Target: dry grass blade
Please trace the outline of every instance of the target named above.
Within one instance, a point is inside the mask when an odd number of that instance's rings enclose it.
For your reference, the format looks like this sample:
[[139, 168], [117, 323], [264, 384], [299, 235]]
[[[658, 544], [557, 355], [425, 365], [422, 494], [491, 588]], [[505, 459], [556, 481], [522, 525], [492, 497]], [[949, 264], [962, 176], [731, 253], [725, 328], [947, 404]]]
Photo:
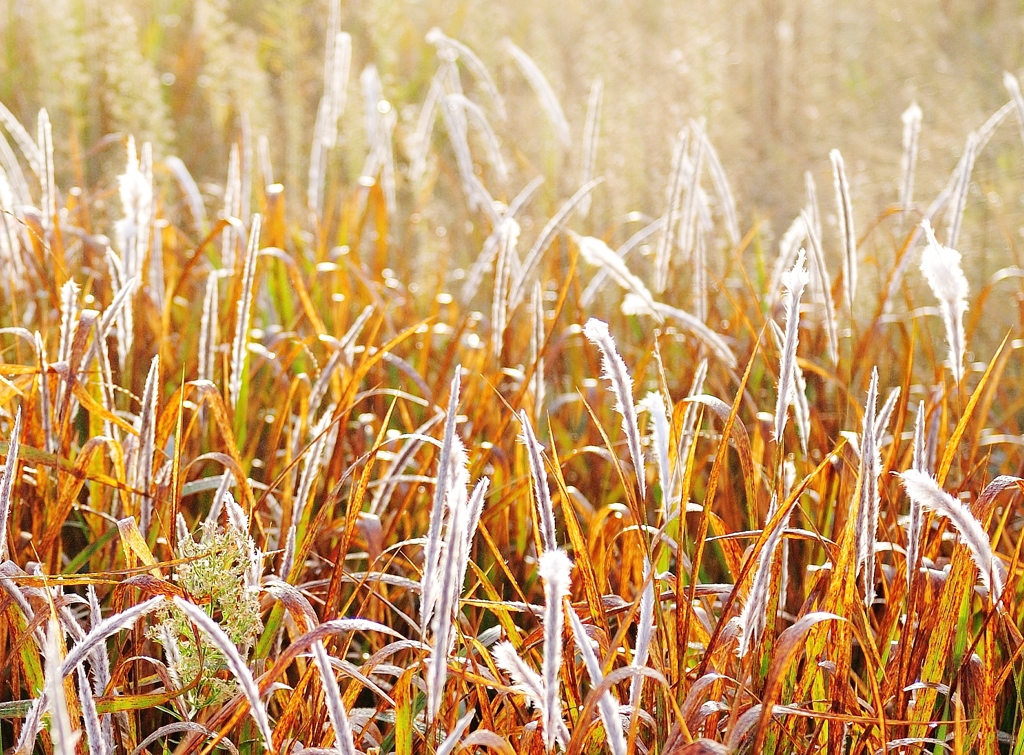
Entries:
[[565, 202], [559, 210], [548, 222], [542, 230], [537, 240], [524, 259], [518, 274], [513, 278], [509, 295], [509, 310], [516, 310], [525, 296], [528, 279], [532, 274], [539, 261], [542, 254], [548, 247], [557, 232], [579, 206], [583, 199], [599, 185], [603, 182], [603, 178], [598, 177], [578, 189], [576, 193]]
[[559, 142], [563, 148], [570, 146], [571, 142], [570, 128], [560, 104], [550, 84], [540, 69], [530, 56], [510, 40], [505, 40], [506, 48], [534, 91], [542, 108], [552, 127]]
[[663, 317], [658, 313], [653, 296], [641, 280], [631, 272], [625, 262], [600, 239], [572, 234], [583, 258], [586, 262], [607, 274], [624, 289], [635, 296], [639, 301], [639, 310], [661, 322]]
[[17, 476], [18, 453], [21, 431], [21, 408], [19, 407], [16, 414], [8, 446], [6, 459], [0, 480], [0, 563], [8, 558], [7, 536], [12, 500], [12, 494]]
[[[734, 369], [738, 363], [735, 355], [726, 341], [695, 316], [681, 309], [659, 302], [654, 303], [654, 312], [663, 319], [676, 321], [689, 331], [699, 340], [708, 347], [715, 356], [729, 369]], [[622, 303], [622, 312], [627, 315], [648, 314], [647, 305], [634, 294], [630, 293], [625, 296]]]
[[261, 230], [261, 216], [257, 214], [252, 217], [247, 248], [243, 263], [241, 292], [237, 304], [234, 336], [231, 347], [230, 368], [230, 378], [228, 382], [230, 405], [237, 409], [242, 390], [248, 354], [249, 332], [255, 288], [255, 278]]

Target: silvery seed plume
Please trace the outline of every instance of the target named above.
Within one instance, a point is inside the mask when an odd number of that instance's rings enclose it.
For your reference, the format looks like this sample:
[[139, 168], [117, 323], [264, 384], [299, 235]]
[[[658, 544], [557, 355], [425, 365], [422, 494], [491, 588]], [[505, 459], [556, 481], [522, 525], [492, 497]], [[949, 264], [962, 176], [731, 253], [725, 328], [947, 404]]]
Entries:
[[[803, 372], [798, 363], [794, 361], [793, 368], [793, 376], [787, 401], [788, 405], [793, 407], [798, 437], [801, 445], [801, 450], [806, 457], [810, 435], [810, 411], [806, 393], [806, 383]], [[781, 328], [774, 320], [770, 320], [771, 329], [776, 348], [782, 353], [785, 336]]]
[[24, 231], [23, 218], [19, 217], [21, 213], [18, 207], [21, 203], [16, 201], [14, 191], [4, 169], [0, 166], [0, 262], [5, 265], [10, 274], [3, 276], [4, 291], [8, 297], [14, 294], [9, 289], [11, 282], [17, 287], [25, 279], [25, 267], [21, 252]]
[[917, 160], [919, 137], [922, 119], [922, 111], [915, 101], [902, 113], [903, 133], [902, 141], [903, 151], [901, 161], [902, 179], [900, 185], [900, 193], [899, 202], [903, 212], [903, 218], [906, 218], [910, 210], [913, 196], [915, 165]]
[[61, 755], [74, 755], [81, 732], [75, 731], [69, 714], [61, 672], [60, 639], [61, 630], [56, 619], [50, 617], [44, 655], [46, 671], [46, 687], [48, 695], [48, 706], [51, 716], [50, 733], [54, 753]]
[[663, 231], [658, 240], [654, 258], [655, 276], [655, 290], [660, 293], [664, 291], [667, 281], [669, 264], [672, 250], [676, 242], [678, 224], [682, 213], [682, 197], [685, 180], [685, 172], [684, 168], [689, 137], [688, 131], [683, 130], [678, 133], [674, 145], [669, 180], [666, 190], [666, 208], [663, 216], [664, 220]]
[[335, 31], [329, 41], [330, 45], [330, 58], [329, 68], [325, 67], [325, 85], [329, 82], [329, 87], [325, 86], [325, 93], [330, 92], [329, 126], [328, 132], [330, 136], [326, 146], [334, 147], [336, 143], [340, 119], [344, 112], [347, 100], [346, 91], [349, 76], [351, 60], [351, 37], [347, 32]]
[[439, 56], [449, 61], [460, 60], [479, 85], [481, 91], [485, 94], [501, 120], [505, 120], [507, 116], [505, 103], [484, 63], [471, 48], [460, 41], [446, 35], [435, 26], [427, 34], [425, 38], [427, 42], [437, 47]]
[[656, 303], [651, 293], [640, 279], [630, 271], [626, 263], [599, 238], [588, 236], [582, 236], [570, 232], [584, 260], [589, 264], [605, 272], [626, 291], [634, 294], [645, 309], [645, 313], [653, 317], [660, 323], [663, 319], [656, 309]]
[[492, 656], [496, 665], [507, 673], [512, 680], [515, 690], [526, 697], [529, 704], [535, 709], [539, 711], [543, 709], [544, 691], [544, 685], [542, 677], [527, 666], [522, 660], [511, 643], [507, 641], [497, 644], [492, 652]]
[[856, 525], [857, 562], [864, 576], [864, 593], [866, 606], [870, 607], [874, 601], [875, 593], [874, 577], [875, 565], [875, 552], [880, 498], [878, 488], [878, 480], [881, 473], [881, 460], [876, 441], [875, 421], [878, 384], [877, 368], [873, 368], [864, 414], [861, 435], [859, 477], [859, 496]]
[[136, 427], [139, 434], [129, 462], [129, 486], [141, 492], [139, 528], [144, 537], [148, 531], [152, 510], [152, 497], [148, 494], [153, 481], [153, 461], [155, 450], [155, 442], [159, 380], [159, 356], [155, 354], [148, 373], [142, 398], [142, 403]]
[[368, 513], [379, 516], [385, 510], [398, 483], [398, 479], [418, 451], [428, 439], [426, 435], [445, 416], [442, 412], [438, 412], [408, 435], [402, 448], [392, 459], [387, 471], [382, 478], [384, 484], [377, 486], [370, 504]]
[[[2, 560], [0, 564], [0, 590], [8, 596], [21, 613], [27, 625], [32, 625], [35, 619], [35, 613], [28, 597], [40, 597], [37, 588], [20, 587], [18, 583], [27, 574], [11, 560]], [[41, 626], [37, 625], [30, 636], [38, 649], [42, 651], [45, 645], [45, 634]]]
[[[654, 604], [655, 600], [654, 577], [651, 572], [652, 567], [645, 555], [642, 577], [645, 583], [641, 597], [639, 609], [636, 644], [631, 665], [637, 668], [646, 667], [650, 651], [650, 645], [655, 627], [654, 620]], [[639, 674], [632, 678], [630, 688], [630, 705], [635, 711], [639, 705], [644, 677]]]
[[57, 441], [53, 426], [52, 407], [52, 402], [49, 385], [49, 366], [45, 356], [45, 346], [41, 334], [37, 330], [34, 334], [38, 364], [40, 372], [39, 378], [39, 410], [44, 439], [44, 450], [51, 454], [56, 452]]
[[651, 419], [651, 446], [654, 450], [658, 473], [658, 479], [662, 494], [662, 514], [667, 516], [668, 502], [672, 493], [671, 484], [670, 446], [671, 440], [671, 422], [664, 398], [659, 391], [651, 391], [637, 405], [638, 409], [646, 411]]
[[79, 693], [79, 699], [82, 710], [83, 725], [86, 732], [86, 742], [90, 755], [108, 755], [112, 751], [102, 729], [102, 724], [96, 709], [93, 692], [90, 686], [87, 673], [84, 666], [77, 666], [77, 673]]
[[327, 156], [329, 149], [328, 144], [331, 139], [332, 130], [329, 125], [329, 113], [331, 105], [326, 95], [319, 102], [314, 123], [313, 136], [308, 164], [307, 183], [307, 208], [313, 217], [323, 217], [323, 189], [324, 179], [327, 169]]
[[831, 291], [831, 284], [819, 236], [815, 228], [817, 224], [806, 211], [801, 211], [801, 216], [804, 222], [810, 252], [809, 254], [812, 289], [816, 291], [823, 305], [825, 327], [829, 356], [833, 364], [838, 366], [839, 360], [838, 337], [834, 304]]
[[457, 365], [450, 385], [449, 400], [442, 444], [438, 458], [437, 475], [425, 548], [421, 588], [420, 625], [424, 636], [429, 627], [437, 599], [437, 587], [439, 563], [442, 545], [442, 530], [444, 525], [445, 511], [444, 505], [450, 480], [449, 470], [451, 466], [461, 382], [461, 365]]
[[[581, 159], [581, 171], [580, 184], [585, 185], [593, 178], [596, 162], [601, 113], [603, 101], [603, 82], [601, 78], [596, 78], [591, 85], [585, 122], [584, 129]], [[582, 218], [588, 217], [591, 204], [591, 198], [588, 194], [581, 205], [580, 212]]]
[[463, 93], [452, 93], [445, 96], [443, 105], [453, 108], [461, 108], [463, 112], [469, 116], [468, 120], [474, 123], [481, 136], [488, 158], [488, 162], [495, 173], [496, 178], [500, 187], [506, 186], [508, 182], [508, 170], [504, 159], [501, 153], [499, 140], [481, 107], [467, 98]]
[[441, 68], [445, 75], [440, 79], [443, 87], [439, 103], [439, 107], [456, 160], [467, 201], [471, 211], [482, 209], [487, 211], [490, 198], [476, 177], [468, 137], [468, 124], [465, 111], [447, 98], [453, 95], [463, 96], [456, 65], [449, 63]]
[[979, 570], [981, 580], [987, 589], [994, 605], [1001, 601], [1004, 584], [1004, 571], [1002, 563], [993, 552], [990, 539], [981, 522], [974, 516], [969, 507], [943, 490], [929, 474], [916, 470], [909, 470], [899, 475], [905, 490], [912, 501], [917, 501], [922, 507], [948, 519], [959, 533], [963, 542], [968, 548]]
[[[691, 445], [695, 439], [695, 432], [698, 413], [698, 405], [692, 402], [688, 402], [684, 413], [681, 431], [679, 437], [676, 457], [677, 461], [673, 469], [672, 480], [669, 488], [672, 492], [666, 507], [666, 523], [676, 519], [680, 514], [683, 479]], [[692, 398], [703, 393], [703, 387], [708, 368], [707, 359], [702, 359], [698, 365], [687, 397]]]
[[313, 439], [304, 455], [304, 464], [295, 496], [293, 500], [292, 516], [291, 520], [293, 524], [297, 524], [301, 521], [320, 471], [328, 438], [327, 430], [333, 419], [332, 412], [325, 412], [309, 432]]
[[[777, 547], [788, 525], [790, 516], [787, 514], [771, 532], [765, 542], [759, 555], [758, 563], [746, 601], [739, 617], [739, 622], [742, 632], [737, 652], [741, 659], [756, 645], [766, 626], [768, 598], [771, 587], [771, 564]], [[778, 503], [773, 497], [772, 510]]]
[[957, 246], [959, 233], [970, 185], [970, 180], [977, 154], [980, 150], [979, 143], [979, 137], [975, 131], [968, 135], [963, 154], [957, 168], [957, 184], [952, 196], [952, 203], [948, 206], [947, 221], [948, 225], [946, 245], [953, 248]]
[[270, 151], [270, 143], [267, 134], [260, 134], [257, 139], [257, 157], [260, 173], [265, 191], [273, 186], [283, 188], [283, 185], [277, 184], [274, 180], [274, 175]]
[[698, 211], [701, 201], [700, 176], [703, 168], [704, 150], [706, 143], [704, 125], [699, 120], [691, 123], [690, 129], [693, 135], [691, 142], [691, 153], [686, 161], [686, 167], [688, 171], [688, 183], [685, 202], [680, 220], [679, 237], [679, 247], [682, 253], [682, 258], [685, 263], [690, 261], [697, 231]]
[[[919, 499], [911, 498], [908, 522], [906, 552], [906, 572], [908, 595], [912, 585], [912, 578], [916, 571], [920, 552], [920, 543], [923, 521], [923, 508]], [[928, 474], [926, 451], [926, 413], [924, 401], [919, 401], [915, 422], [912, 469], [923, 474]]]
[[[166, 598], [158, 596], [111, 616], [96, 625], [80, 640], [70, 650], [60, 664], [59, 675], [61, 679], [72, 673], [94, 650], [97, 644], [105, 642], [109, 637], [117, 632], [131, 627], [142, 617], [165, 605]], [[42, 715], [48, 704], [49, 692], [45, 689], [34, 701], [31, 708], [25, 719], [20, 738], [14, 751], [20, 755], [28, 755], [37, 735], [42, 727]]]
[[392, 136], [395, 123], [395, 114], [391, 105], [384, 97], [383, 88], [376, 66], [371, 64], [365, 68], [360, 76], [360, 82], [363, 93], [365, 112], [365, 124], [369, 151], [362, 170], [362, 176], [373, 180], [380, 171], [381, 183], [389, 216], [395, 212]]
[[460, 300], [465, 304], [469, 304], [479, 289], [485, 276], [494, 266], [505, 229], [504, 224], [509, 221], [515, 221], [515, 217], [519, 214], [543, 182], [543, 176], [537, 176], [532, 180], [519, 192], [494, 226], [491, 233], [485, 241], [480, 252], [467, 273], [460, 295]]
[[163, 164], [173, 175], [183, 195], [193, 222], [193, 227], [197, 236], [201, 237], [205, 235], [208, 224], [205, 205], [203, 201], [201, 193], [195, 180], [183, 162], [179, 157], [171, 155], [163, 158]]
[[922, 273], [939, 302], [939, 308], [945, 328], [954, 380], [959, 384], [963, 377], [963, 364], [965, 349], [965, 336], [963, 317], [967, 310], [968, 283], [962, 268], [960, 252], [950, 247], [938, 244], [929, 222], [925, 220], [922, 225], [929, 244], [922, 254], [920, 266]]
[[410, 139], [409, 181], [412, 186], [418, 188], [426, 171], [431, 134], [435, 123], [439, 104], [444, 95], [444, 88], [443, 83], [449, 64], [443, 63], [433, 77], [421, 107], [416, 127]]
[[339, 688], [329, 658], [322, 642], [318, 639], [312, 646], [312, 652], [321, 676], [328, 715], [335, 733], [335, 748], [342, 755], [356, 755], [357, 751], [354, 744], [353, 735], [341, 696]]
[[544, 552], [557, 549], [554, 513], [550, 492], [547, 483], [543, 455], [543, 448], [537, 439], [528, 415], [524, 409], [517, 416], [522, 428], [521, 440], [526, 447], [527, 459], [533, 485], [535, 504], [537, 508], [541, 544]]
[[198, 366], [197, 379], [213, 381], [218, 347], [219, 300], [218, 293], [218, 273], [214, 271], [208, 275], [205, 289], [203, 306], [200, 324], [200, 335], [198, 355]]
[[880, 449], [893, 414], [895, 410], [901, 391], [900, 387], [898, 386], [890, 390], [886, 400], [876, 414], [874, 429], [876, 448]]
[[505, 333], [507, 329], [509, 288], [511, 284], [513, 270], [520, 230], [519, 224], [513, 218], [505, 217], [498, 228], [497, 254], [492, 301], [492, 323], [491, 338], [492, 354], [496, 359], [500, 358]]
[[[666, 217], [661, 217], [651, 222], [635, 233], [621, 246], [614, 253], [624, 263], [626, 255], [645, 242], [648, 238], [664, 229], [666, 224]], [[584, 310], [590, 307], [599, 292], [611, 274], [604, 267], [598, 269], [580, 296], [580, 307]]]
[[463, 735], [475, 716], [475, 712], [471, 710], [460, 718], [453, 729], [435, 751], [435, 755], [451, 755]]
[[454, 640], [453, 621], [461, 595], [461, 585], [458, 581], [462, 576], [459, 571], [462, 551], [465, 545], [467, 524], [469, 513], [468, 490], [469, 478], [466, 452], [460, 440], [456, 440], [446, 493], [447, 526], [441, 547], [438, 569], [440, 582], [431, 621], [431, 651], [427, 674], [427, 718], [431, 721], [435, 718], [440, 708], [447, 671], [449, 649]]
[[[728, 368], [735, 368], [737, 361], [735, 356], [726, 341], [695, 316], [681, 309], [659, 302], [654, 303], [654, 312], [665, 320], [671, 319], [680, 324], [710, 349], [713, 354]], [[631, 315], [649, 315], [645, 302], [633, 293], [629, 293], [624, 297], [621, 307], [622, 314]]]
[[737, 216], [736, 204], [724, 170], [718, 155], [705, 131], [703, 135], [705, 160], [707, 161], [708, 170], [716, 191], [725, 223], [729, 243], [734, 247], [740, 244], [741, 238]]
[[595, 188], [603, 182], [604, 178], [598, 177], [578, 189], [574, 195], [562, 205], [558, 212], [545, 225], [536, 241], [524, 258], [520, 271], [513, 279], [509, 296], [509, 310], [515, 310], [524, 299], [528, 281], [540, 259], [541, 255], [549, 246], [554, 236], [579, 206], [583, 199]]
[[42, 225], [44, 231], [48, 232], [53, 230], [56, 219], [56, 189], [54, 171], [52, 128], [46, 109], [39, 110], [38, 119], [38, 139], [39, 153], [42, 157], [41, 170], [39, 174], [41, 189], [41, 203]]
[[[241, 162], [239, 149], [237, 144], [232, 144], [229, 155], [228, 171], [224, 191], [224, 205], [223, 214], [226, 219], [241, 217]], [[222, 230], [221, 264], [224, 269], [231, 271], [235, 270], [237, 242], [240, 237], [234, 224], [230, 223]]]
[[8, 540], [7, 536], [8, 522], [10, 514], [13, 487], [18, 478], [17, 471], [17, 464], [21, 430], [22, 412], [20, 405], [16, 412], [11, 435], [8, 441], [8, 452], [0, 480], [0, 563], [8, 558], [7, 544]]
[[231, 351], [229, 389], [230, 406], [235, 407], [240, 397], [248, 353], [249, 329], [253, 301], [255, 294], [255, 278], [261, 227], [261, 215], [253, 214], [246, 253], [244, 260], [241, 293], [237, 304], [235, 330]]
[[70, 277], [60, 289], [61, 312], [60, 339], [58, 347], [57, 360], [66, 362], [70, 361], [73, 334], [78, 320], [78, 308], [77, 304], [80, 287]]
[[13, 114], [7, 107], [0, 103], [0, 121], [9, 132], [28, 163], [31, 170], [38, 178], [45, 169], [45, 160], [39, 146]]
[[150, 143], [144, 144], [142, 161], [137, 155], [134, 137], [128, 136], [126, 171], [118, 177], [119, 193], [124, 216], [115, 224], [116, 237], [126, 277], [140, 276], [142, 263], [146, 256], [153, 217], [152, 150]]
[[531, 87], [534, 91], [541, 106], [555, 133], [556, 137], [563, 147], [570, 147], [571, 139], [570, 127], [561, 106], [551, 86], [537, 65], [530, 56], [512, 42], [506, 38], [505, 44], [508, 51]]
[[[116, 338], [119, 367], [124, 371], [128, 355], [133, 345], [134, 333], [133, 303], [132, 296], [139, 277], [127, 277], [121, 261], [111, 248], [107, 246], [105, 255], [110, 277], [110, 283], [114, 296], [114, 300], [104, 313], [105, 331], [109, 324], [107, 317], [107, 310], [111, 311], [117, 324]], [[112, 306], [118, 301], [118, 307]]]
[[240, 171], [241, 182], [239, 219], [245, 227], [249, 225], [253, 184], [253, 164], [252, 133], [249, 115], [247, 110], [243, 109], [239, 115]]
[[1022, 95], [1018, 78], [1008, 71], [1004, 71], [1003, 76], [1003, 83], [1010, 96], [1018, 118], [1018, 123], [1022, 140], [1024, 142], [1024, 95]]
[[[603, 690], [598, 699], [598, 709], [604, 726], [606, 739], [612, 755], [626, 755], [627, 748], [620, 721], [619, 706], [609, 690]], [[603, 681], [602, 665], [596, 654], [593, 646], [584, 626], [574, 610], [569, 609], [568, 614], [575, 641], [589, 674], [592, 687], [598, 687]]]
[[848, 308], [852, 319], [857, 285], [857, 273], [858, 269], [856, 237], [855, 233], [852, 206], [843, 158], [838, 150], [834, 149], [829, 153], [832, 164], [834, 184], [840, 220], [840, 231], [843, 239], [844, 249], [843, 267], [844, 285]]
[[541, 711], [546, 750], [551, 753], [559, 739], [559, 726], [562, 722], [559, 688], [559, 675], [562, 659], [562, 644], [564, 609], [563, 603], [569, 592], [573, 565], [564, 551], [555, 549], [541, 554], [539, 561], [539, 573], [544, 584], [545, 602], [542, 677], [544, 688], [544, 697]]
[[[7, 178], [11, 204], [7, 206], [15, 215], [19, 222], [24, 219], [19, 208], [31, 206], [32, 202], [31, 193], [17, 157], [0, 130], [0, 167]], [[0, 122], [2, 122], [4, 107], [0, 102]], [[27, 236], [26, 230], [21, 237]], [[35, 148], [30, 138], [29, 143]]]
[[775, 302], [782, 290], [782, 277], [792, 266], [800, 249], [804, 247], [804, 242], [807, 238], [807, 225], [802, 213], [791, 222], [781, 237], [779, 244], [779, 250], [774, 262], [772, 274], [768, 290], [768, 302]]
[[774, 438], [777, 444], [782, 442], [787, 416], [787, 408], [795, 379], [794, 374], [799, 336], [799, 309], [802, 293], [809, 280], [809, 276], [804, 266], [804, 254], [802, 249], [792, 269], [783, 276], [783, 284], [785, 288], [784, 301], [786, 328], [780, 360], [779, 384], [775, 416], [775, 425]]
[[693, 278], [693, 295], [695, 315], [701, 322], [706, 322], [708, 318], [708, 299], [707, 268], [705, 232], [702, 227], [698, 227], [692, 256]]
[[240, 689], [247, 699], [250, 706], [250, 712], [263, 739], [263, 743], [269, 752], [273, 750], [271, 729], [267, 712], [259, 696], [259, 689], [248, 666], [225, 631], [199, 607], [179, 597], [174, 597], [173, 602], [178, 609], [209, 638], [212, 643], [223, 655], [229, 670], [239, 683]]
[[616, 398], [615, 409], [622, 417], [622, 428], [626, 437], [642, 501], [646, 496], [646, 484], [644, 459], [635, 407], [632, 396], [633, 383], [625, 363], [619, 354], [606, 323], [595, 318], [590, 318], [584, 326], [583, 331], [585, 336], [598, 347], [602, 355], [602, 376], [611, 382], [610, 389]]

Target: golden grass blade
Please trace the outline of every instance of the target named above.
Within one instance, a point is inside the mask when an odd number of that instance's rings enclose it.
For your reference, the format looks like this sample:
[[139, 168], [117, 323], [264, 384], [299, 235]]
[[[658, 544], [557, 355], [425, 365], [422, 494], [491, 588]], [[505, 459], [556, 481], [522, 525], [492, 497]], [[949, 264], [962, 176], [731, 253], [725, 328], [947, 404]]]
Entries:
[[993, 376], [998, 365], [1002, 363], [1001, 356], [1010, 338], [1007, 333], [985, 371], [982, 375], [947, 443], [936, 474], [936, 479], [939, 485], [943, 485], [958, 452], [960, 443], [974, 414], [979, 401], [985, 393], [986, 387]]

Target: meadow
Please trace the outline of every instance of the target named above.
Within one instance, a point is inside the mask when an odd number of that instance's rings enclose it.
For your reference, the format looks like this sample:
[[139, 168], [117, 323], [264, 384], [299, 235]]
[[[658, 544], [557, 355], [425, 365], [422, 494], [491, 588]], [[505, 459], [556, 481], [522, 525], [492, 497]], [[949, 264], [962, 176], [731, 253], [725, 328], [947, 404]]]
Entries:
[[[762, 191], [732, 177], [709, 112], [679, 116], [661, 140], [663, 170], [637, 184], [613, 155], [640, 151], [603, 127], [616, 121], [623, 83], [593, 76], [582, 91], [558, 94], [535, 51], [506, 39], [483, 51], [436, 26], [390, 55], [427, 50], [407, 81], [391, 59], [374, 66], [339, 5], [328, 3], [313, 58], [284, 19], [273, 46], [230, 20], [226, 2], [188, 5], [202, 34], [163, 83], [153, 63], [185, 34], [165, 17], [141, 35], [131, 15], [113, 16], [103, 58], [37, 44], [21, 69], [2, 61], [0, 161], [0, 750], [21, 753], [543, 753], [1024, 753], [1022, 499], [1024, 488], [1024, 270], [1017, 263], [1024, 101], [1016, 75], [992, 70], [1000, 101], [975, 120], [962, 118], [954, 159], [921, 161], [932, 113], [911, 98], [899, 104], [875, 202], [855, 201], [865, 185], [842, 140], [822, 149], [816, 170]], [[44, 87], [43, 62], [66, 73], [68, 98], [25, 117], [27, 85]], [[246, 54], [292, 65], [303, 86], [260, 81]], [[77, 34], [73, 13], [53, 2], [50, 34]], [[206, 77], [200, 104], [174, 85]], [[314, 106], [302, 117], [308, 81], [315, 80]], [[251, 98], [272, 89], [279, 112]], [[90, 110], [88, 91], [105, 80]]]

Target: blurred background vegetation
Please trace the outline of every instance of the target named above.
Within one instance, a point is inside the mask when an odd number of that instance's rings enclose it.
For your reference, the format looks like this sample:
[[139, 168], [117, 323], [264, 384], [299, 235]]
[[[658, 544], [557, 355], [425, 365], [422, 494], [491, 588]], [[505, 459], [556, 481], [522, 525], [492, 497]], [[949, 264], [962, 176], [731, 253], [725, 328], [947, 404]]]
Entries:
[[[804, 171], [813, 171], [827, 216], [832, 214], [829, 149], [843, 149], [860, 233], [898, 197], [903, 109], [916, 100], [924, 112], [916, 196], [927, 204], [948, 180], [968, 133], [1008, 100], [1001, 71], [1022, 74], [1024, 4], [1017, 0], [884, 2], [880, 0], [687, 0], [683, 2], [573, 0], [496, 3], [467, 0], [342, 0], [342, 27], [354, 39], [348, 106], [333, 169], [351, 180], [358, 178], [367, 146], [359, 72], [374, 63], [397, 116], [395, 143], [399, 196], [407, 211], [419, 209], [403, 182], [412, 134], [438, 58], [425, 36], [435, 26], [477, 51], [510, 104], [508, 121], [494, 124], [512, 170], [505, 196], [493, 186], [496, 198], [509, 201], [535, 174], [545, 175], [546, 211], [579, 186], [580, 147], [590, 85], [600, 76], [605, 91], [596, 173], [606, 178], [590, 216], [597, 233], [621, 223], [630, 211], [661, 212], [674, 136], [692, 118], [703, 118], [736, 193], [744, 230], [759, 222], [765, 239], [777, 239], [804, 202]], [[0, 0], [0, 98], [30, 130], [42, 105], [53, 119], [59, 184], [113, 190], [127, 133], [153, 142], [156, 156], [178, 155], [197, 179], [211, 208], [218, 208], [230, 147], [244, 133], [267, 136], [275, 180], [285, 184], [289, 198], [303, 195], [318, 100], [323, 92], [323, 56], [328, 0]], [[1000, 130], [975, 167], [965, 247], [1012, 251], [1020, 233], [1006, 217], [1005, 204], [1020, 205], [1020, 141], [1012, 126]], [[508, 37], [535, 59], [555, 90], [573, 130], [572, 145], [560, 151], [534, 97], [502, 43]], [[434, 205], [435, 224], [443, 224], [443, 208]], [[880, 246], [891, 263], [892, 240]], [[984, 275], [996, 269], [982, 258]]]

